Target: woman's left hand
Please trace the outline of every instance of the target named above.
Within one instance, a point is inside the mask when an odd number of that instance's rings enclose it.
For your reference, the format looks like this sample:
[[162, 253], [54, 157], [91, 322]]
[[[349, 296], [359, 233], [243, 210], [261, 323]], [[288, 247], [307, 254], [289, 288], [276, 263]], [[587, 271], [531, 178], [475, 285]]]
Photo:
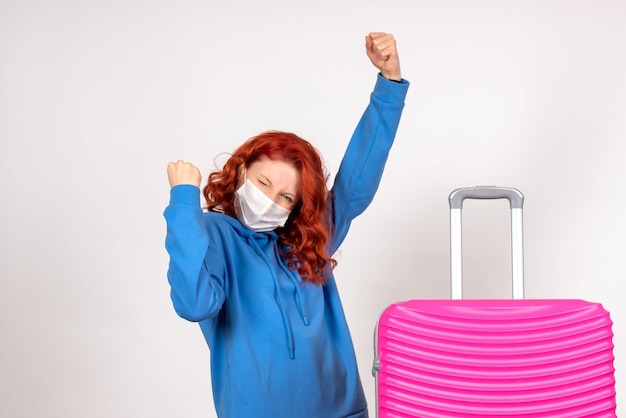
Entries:
[[396, 46], [396, 41], [393, 35], [380, 32], [372, 32], [365, 37], [367, 55], [374, 66], [376, 66], [384, 77], [390, 80], [401, 81], [401, 74], [399, 58]]

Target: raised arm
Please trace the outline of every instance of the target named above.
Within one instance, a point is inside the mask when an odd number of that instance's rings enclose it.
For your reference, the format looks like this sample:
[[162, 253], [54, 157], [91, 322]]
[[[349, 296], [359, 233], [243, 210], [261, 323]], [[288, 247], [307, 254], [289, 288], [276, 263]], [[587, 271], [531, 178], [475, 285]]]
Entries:
[[201, 175], [199, 170], [190, 163], [179, 160], [168, 164], [167, 170], [168, 178], [171, 188], [169, 205], [164, 212], [167, 228], [165, 245], [170, 258], [167, 275], [171, 288], [171, 298], [176, 312], [182, 317], [191, 321], [200, 321], [216, 314], [224, 303], [223, 274], [212, 267], [222, 265], [220, 260], [212, 262], [206, 258], [212, 254], [209, 249], [209, 238], [204, 224], [203, 215], [200, 205], [200, 189]]
[[381, 33], [371, 33], [366, 38], [366, 52], [374, 66], [381, 71], [370, 98], [370, 102], [356, 127], [343, 158], [334, 183], [331, 203], [332, 207], [332, 216], [335, 230], [329, 248], [331, 253], [338, 249], [346, 235], [353, 219], [364, 211], [373, 199], [383, 174], [384, 167], [399, 124], [409, 83], [401, 77], [398, 53], [393, 35]]

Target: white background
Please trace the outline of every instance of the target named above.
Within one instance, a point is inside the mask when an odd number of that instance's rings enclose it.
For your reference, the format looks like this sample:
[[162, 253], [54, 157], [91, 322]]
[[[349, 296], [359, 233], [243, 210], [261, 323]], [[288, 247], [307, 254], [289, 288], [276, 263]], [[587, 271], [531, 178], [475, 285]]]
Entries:
[[[525, 195], [525, 255], [527, 298], [580, 298], [603, 303], [614, 319], [618, 401], [623, 400], [626, 353], [624, 282], [626, 179], [626, 3], [622, 0], [494, 0], [280, 1], [0, 0], [0, 416], [13, 418], [214, 417], [209, 381], [209, 353], [197, 325], [177, 318], [171, 306], [166, 278], [165, 225], [161, 214], [168, 201], [166, 162], [181, 158], [197, 163], [206, 177], [219, 153], [230, 151], [245, 139], [267, 129], [290, 130], [310, 139], [320, 150], [332, 175], [371, 91], [377, 73], [364, 55], [364, 35], [373, 30], [396, 34], [405, 78], [412, 83], [394, 148], [375, 203], [355, 223], [340, 254], [337, 275], [372, 413], [374, 409], [374, 381], [370, 374], [374, 325], [381, 311], [391, 302], [412, 298], [445, 298], [449, 295], [448, 194], [457, 187], [490, 184], [519, 188]], [[464, 210], [466, 293], [468, 297], [507, 297], [509, 290], [509, 223], [507, 202], [469, 201]]]

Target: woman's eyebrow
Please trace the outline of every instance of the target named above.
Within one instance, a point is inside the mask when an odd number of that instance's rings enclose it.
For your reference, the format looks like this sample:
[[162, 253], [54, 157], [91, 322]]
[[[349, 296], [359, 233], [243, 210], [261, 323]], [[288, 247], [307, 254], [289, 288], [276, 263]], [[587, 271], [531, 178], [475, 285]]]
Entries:
[[[272, 187], [273, 183], [270, 178], [269, 178], [265, 175], [263, 173], [259, 173], [258, 176], [265, 182]], [[299, 195], [296, 192], [292, 191], [282, 191], [283, 193], [291, 196], [295, 198]]]

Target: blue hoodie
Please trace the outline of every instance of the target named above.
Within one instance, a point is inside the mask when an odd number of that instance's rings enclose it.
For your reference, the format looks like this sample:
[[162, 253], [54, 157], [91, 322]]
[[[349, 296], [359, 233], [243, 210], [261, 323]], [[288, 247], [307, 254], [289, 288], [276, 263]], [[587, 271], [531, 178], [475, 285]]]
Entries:
[[[166, 248], [170, 256], [168, 275], [174, 308], [180, 317], [199, 323], [211, 352], [211, 371], [214, 402], [219, 418], [368, 418], [367, 406], [359, 375], [353, 346], [334, 277], [330, 277], [323, 287], [303, 280], [296, 271], [288, 269], [278, 250], [280, 244], [276, 232], [255, 232], [248, 229], [236, 219], [220, 213], [201, 211], [199, 188], [188, 184], [171, 188], [170, 203], [164, 214], [167, 224]], [[333, 186], [334, 202], [332, 207], [335, 230], [330, 243], [330, 254], [339, 248], [348, 231], [351, 221], [365, 210], [372, 200], [379, 184], [388, 154], [396, 133], [409, 83], [388, 81], [379, 75], [368, 106], [358, 125], [349, 144]]]

